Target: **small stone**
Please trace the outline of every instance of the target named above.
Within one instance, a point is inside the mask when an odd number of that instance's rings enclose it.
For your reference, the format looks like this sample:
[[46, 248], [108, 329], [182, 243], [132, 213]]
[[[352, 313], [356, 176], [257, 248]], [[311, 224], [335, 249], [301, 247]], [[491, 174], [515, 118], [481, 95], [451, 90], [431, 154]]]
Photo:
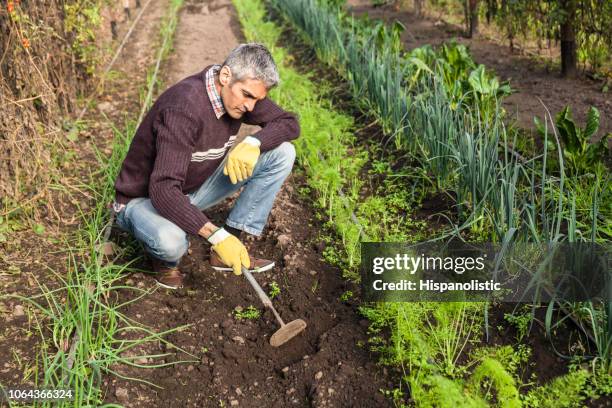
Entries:
[[328, 388], [327, 391], [329, 395], [331, 395], [336, 391], [332, 388]]
[[282, 367], [282, 372], [287, 373], [289, 371], [289, 367], [288, 366], [283, 368]]
[[237, 400], [230, 400], [230, 405], [233, 406], [237, 406], [239, 405], [239, 401]]
[[194, 370], [194, 366], [193, 365], [189, 365], [187, 368], [187, 371], [190, 372]]
[[235, 391], [237, 395], [241, 396], [242, 394], [242, 392], [240, 388], [236, 388]]
[[315, 379], [316, 380], [320, 380], [323, 376], [323, 375], [322, 371], [320, 371], [316, 373], [314, 377]]
[[13, 316], [17, 317], [24, 316], [24, 309], [22, 305], [16, 305], [13, 310]]
[[113, 107], [112, 103], [108, 102], [102, 102], [97, 105], [98, 109], [103, 112], [108, 112], [112, 110], [113, 108]]
[[124, 402], [125, 402], [129, 399], [128, 390], [125, 388], [117, 388], [115, 391], [115, 395], [119, 401]]
[[291, 388], [285, 392], [287, 393], [285, 394], [289, 395], [295, 392], [295, 388], [291, 387], [293, 388]]
[[309, 355], [304, 355], [303, 358], [305, 360], [309, 358]]
[[278, 245], [282, 248], [287, 248], [291, 242], [293, 240], [289, 236], [285, 234], [282, 234], [277, 237]]
[[137, 359], [136, 358], [135, 363], [142, 365], [143, 365], [148, 363], [148, 361], [146, 357], [141, 357]]
[[312, 276], [313, 276], [317, 275], [317, 271], [312, 270], [308, 273]]
[[243, 337], [239, 336], [235, 336], [231, 339], [238, 343], [242, 345], [245, 344], [245, 339]]

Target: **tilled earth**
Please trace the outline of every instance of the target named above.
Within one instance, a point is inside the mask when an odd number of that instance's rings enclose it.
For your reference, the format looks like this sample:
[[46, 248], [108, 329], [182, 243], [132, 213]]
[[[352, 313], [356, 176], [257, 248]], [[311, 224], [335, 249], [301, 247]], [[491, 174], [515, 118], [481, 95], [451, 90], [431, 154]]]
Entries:
[[[340, 271], [323, 263], [321, 256], [324, 245], [316, 239], [321, 227], [315, 220], [306, 199], [299, 199], [294, 179], [290, 178], [279, 195], [267, 229], [262, 237], [245, 241], [252, 254], [268, 257], [276, 261], [276, 268], [254, 275], [268, 293], [274, 280], [282, 291], [272, 300], [285, 322], [302, 317], [308, 325], [304, 333], [277, 349], [269, 345], [269, 338], [278, 327], [271, 312], [264, 309], [245, 278], [229, 272], [214, 271], [207, 262], [211, 248], [203, 239], [193, 239], [189, 255], [183, 258], [181, 269], [188, 274], [185, 288], [177, 291], [158, 290], [141, 301], [133, 303], [124, 310], [125, 314], [159, 331], [191, 323], [187, 329], [167, 335], [167, 340], [196, 357], [166, 347], [142, 349], [126, 356], [171, 353], [162, 360], [136, 359], [139, 364], [156, 364], [184, 360], [193, 360], [163, 368], [149, 369], [116, 367], [121, 374], [143, 378], [165, 388], [161, 389], [115, 378], [108, 384], [108, 398], [132, 406], [221, 406], [271, 407], [276, 406], [349, 407], [380, 407], [389, 405], [379, 390], [392, 388], [387, 376], [373, 361], [373, 357], [367, 351], [366, 320], [362, 320], [356, 311], [355, 300], [340, 301], [340, 297], [347, 291], [357, 292], [358, 288], [341, 278]], [[139, 273], [128, 278], [127, 284], [148, 288], [155, 285], [152, 277]], [[264, 313], [257, 319], [237, 319], [234, 311], [253, 306]], [[232, 201], [208, 214], [221, 224]], [[120, 296], [127, 301], [135, 295], [126, 289]]]

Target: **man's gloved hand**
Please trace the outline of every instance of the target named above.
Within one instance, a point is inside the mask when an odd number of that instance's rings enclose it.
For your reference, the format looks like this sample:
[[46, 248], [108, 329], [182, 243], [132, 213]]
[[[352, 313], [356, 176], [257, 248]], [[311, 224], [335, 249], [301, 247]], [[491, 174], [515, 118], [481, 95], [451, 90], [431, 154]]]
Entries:
[[246, 248], [239, 239], [222, 228], [221, 228], [208, 237], [208, 241], [213, 244], [212, 248], [219, 256], [224, 264], [233, 268], [234, 275], [242, 275], [241, 267], [244, 266], [250, 269], [250, 260], [248, 252]]
[[231, 182], [235, 184], [244, 180], [251, 176], [260, 154], [260, 148], [259, 150], [260, 141], [252, 136], [247, 136], [244, 141], [240, 143], [228, 154], [228, 158], [224, 167], [224, 174], [229, 176]]

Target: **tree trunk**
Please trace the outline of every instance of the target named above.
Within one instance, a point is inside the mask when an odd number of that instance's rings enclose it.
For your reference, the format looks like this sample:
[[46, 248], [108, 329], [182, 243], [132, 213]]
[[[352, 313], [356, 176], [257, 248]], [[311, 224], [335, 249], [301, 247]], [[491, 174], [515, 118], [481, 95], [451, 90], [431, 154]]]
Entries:
[[421, 17], [422, 15], [423, 1], [425, 0], [414, 0], [414, 3], [415, 13], [417, 17]]
[[475, 37], [478, 33], [478, 0], [468, 0], [469, 25], [468, 37], [471, 38]]
[[469, 20], [470, 16], [469, 9], [469, 2], [472, 0], [465, 0], [461, 3], [463, 4], [464, 18], [465, 23], [466, 35], [469, 35]]
[[497, 0], [487, 0], [487, 9], [486, 14], [487, 24], [491, 24], [491, 20], [496, 16], [497, 10]]
[[560, 26], [561, 48], [561, 72], [562, 76], [567, 78], [576, 76], [577, 72], [577, 60], [575, 26], [576, 8], [576, 0], [561, 0], [561, 6], [564, 12], [565, 16]]

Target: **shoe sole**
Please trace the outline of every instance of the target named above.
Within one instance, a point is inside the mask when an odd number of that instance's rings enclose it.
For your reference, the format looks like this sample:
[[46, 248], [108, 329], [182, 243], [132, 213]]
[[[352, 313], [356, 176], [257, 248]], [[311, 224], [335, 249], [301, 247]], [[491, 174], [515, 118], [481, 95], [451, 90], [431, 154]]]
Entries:
[[[269, 270], [273, 268], [275, 265], [275, 261], [270, 264], [256, 269], [249, 269], [249, 272], [254, 273], [264, 272]], [[213, 269], [217, 271], [227, 272], [228, 271], [233, 271], [233, 268], [229, 267], [222, 267], [212, 266]]]
[[161, 287], [168, 289], [176, 290], [179, 289], [180, 289], [184, 286], [173, 286], [167, 285], [156, 280], [156, 284]]

